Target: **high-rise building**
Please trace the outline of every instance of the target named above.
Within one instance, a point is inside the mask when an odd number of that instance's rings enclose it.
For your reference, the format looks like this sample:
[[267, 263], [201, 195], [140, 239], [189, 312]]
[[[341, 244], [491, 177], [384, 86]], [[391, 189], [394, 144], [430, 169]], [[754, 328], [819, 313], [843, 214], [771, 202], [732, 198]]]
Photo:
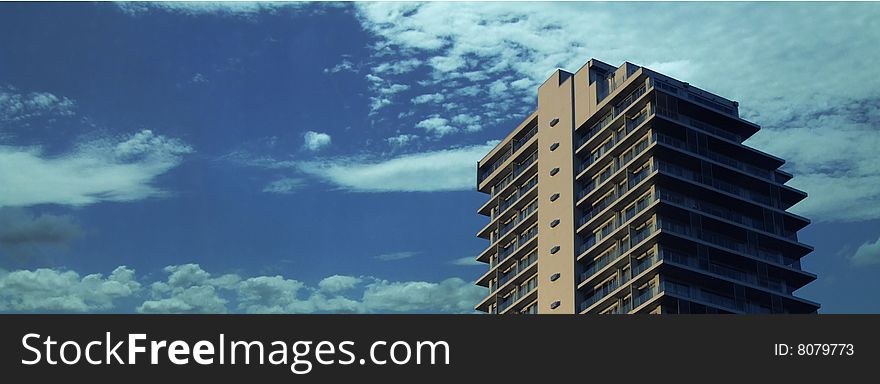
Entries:
[[738, 103], [628, 62], [617, 68], [593, 59], [573, 74], [559, 69], [538, 88], [537, 108], [478, 163], [478, 189], [490, 198], [478, 211], [491, 219], [477, 235], [490, 241], [489, 247], [476, 258], [490, 268], [476, 283], [488, 288], [488, 295], [475, 308], [483, 312], [498, 313], [815, 313], [820, 304], [794, 296], [792, 292], [816, 279], [816, 275], [802, 270], [799, 260], [813, 249], [798, 241], [797, 231], [809, 224], [808, 219], [786, 211], [808, 195], [784, 184], [793, 176], [779, 169], [785, 160], [744, 145], [743, 141], [757, 132], [760, 126], [739, 118]]

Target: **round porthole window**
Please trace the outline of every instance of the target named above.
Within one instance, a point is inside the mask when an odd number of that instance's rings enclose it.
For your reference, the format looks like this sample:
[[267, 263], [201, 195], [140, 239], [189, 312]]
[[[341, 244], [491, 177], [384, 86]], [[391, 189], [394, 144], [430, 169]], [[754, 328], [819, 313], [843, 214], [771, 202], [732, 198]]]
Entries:
[[560, 194], [558, 193], [554, 193], [554, 194], [549, 197], [551, 198], [549, 198], [551, 202], [556, 201], [560, 196]]
[[551, 144], [549, 148], [550, 148], [551, 151], [555, 151], [559, 146], [559, 143], [555, 143]]
[[561, 170], [557, 167], [555, 168], [553, 168], [550, 172], [550, 176], [554, 176]]
[[561, 275], [559, 274], [561, 273], [554, 273], [554, 274], [550, 276], [550, 281], [553, 282], [559, 279]]
[[559, 120], [558, 118], [553, 118], [549, 123], [550, 127], [552, 127], [558, 124]]
[[555, 246], [550, 249], [550, 253], [553, 254], [557, 253], [560, 250], [560, 246], [556, 245], [558, 246]]
[[555, 301], [551, 303], [550, 306], [551, 309], [555, 309], [559, 307], [561, 304], [561, 302], [559, 301]]
[[553, 228], [560, 224], [560, 220], [558, 219], [556, 219], [552, 221], [551, 220], [550, 227]]

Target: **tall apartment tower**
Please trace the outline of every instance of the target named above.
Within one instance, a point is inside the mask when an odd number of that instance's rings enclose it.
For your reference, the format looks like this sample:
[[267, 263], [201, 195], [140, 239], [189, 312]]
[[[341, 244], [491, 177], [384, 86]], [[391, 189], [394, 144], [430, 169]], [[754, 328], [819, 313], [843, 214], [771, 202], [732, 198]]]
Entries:
[[537, 108], [478, 163], [478, 189], [490, 198], [478, 211], [491, 219], [477, 235], [490, 241], [489, 247], [476, 258], [490, 268], [476, 283], [488, 288], [488, 295], [475, 308], [488, 313], [612, 314], [635, 313], [815, 313], [820, 304], [793, 296], [794, 291], [816, 279], [816, 275], [802, 270], [799, 262], [813, 247], [798, 242], [797, 231], [809, 224], [809, 219], [785, 211], [808, 195], [784, 184], [793, 176], [779, 169], [784, 160], [741, 144], [760, 127], [739, 117], [737, 103], [629, 62], [617, 68], [593, 59], [576, 72], [557, 71], [538, 88]]

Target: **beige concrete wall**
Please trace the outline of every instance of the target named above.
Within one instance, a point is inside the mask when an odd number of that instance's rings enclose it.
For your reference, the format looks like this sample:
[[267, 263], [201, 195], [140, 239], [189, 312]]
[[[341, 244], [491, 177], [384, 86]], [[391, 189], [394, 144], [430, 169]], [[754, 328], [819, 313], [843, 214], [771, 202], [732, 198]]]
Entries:
[[[538, 163], [539, 181], [538, 192], [539, 198], [538, 221], [538, 312], [542, 314], [547, 313], [566, 314], [575, 313], [576, 305], [575, 298], [574, 207], [575, 203], [573, 142], [574, 118], [573, 102], [575, 77], [567, 72], [557, 71], [538, 89]], [[560, 196], [555, 202], [550, 202], [550, 196], [558, 192]], [[550, 249], [558, 245], [560, 249], [556, 254], [551, 254]], [[561, 274], [557, 280], [551, 282], [550, 277], [557, 273]], [[554, 301], [559, 301], [560, 305], [554, 309], [549, 308]], [[551, 228], [551, 224], [555, 219], [560, 221], [556, 227]], [[559, 172], [552, 176], [550, 171], [559, 167]], [[550, 149], [555, 142], [559, 144], [555, 151]], [[558, 118], [558, 123], [551, 127], [550, 122]]]

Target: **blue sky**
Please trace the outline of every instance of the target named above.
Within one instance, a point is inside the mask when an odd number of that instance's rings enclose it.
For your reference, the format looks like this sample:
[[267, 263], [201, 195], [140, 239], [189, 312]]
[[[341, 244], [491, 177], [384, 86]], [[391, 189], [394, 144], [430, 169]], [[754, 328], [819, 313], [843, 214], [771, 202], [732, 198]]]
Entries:
[[880, 173], [876, 151], [880, 141], [879, 6], [875, 4], [832, 4], [366, 3], [351, 4], [207, 3], [59, 3], [51, 4], [0, 4], [0, 312], [469, 312], [485, 292], [471, 283], [484, 269], [472, 260], [487, 244], [474, 236], [487, 220], [474, 212], [486, 198], [473, 190], [475, 162], [534, 107], [536, 86], [558, 67], [575, 70], [592, 57], [617, 65], [626, 59], [739, 101], [742, 115], [765, 128], [747, 143], [789, 160], [785, 168], [797, 176], [789, 183], [811, 195], [792, 210], [813, 220], [800, 239], [817, 248], [802, 264], [821, 278], [797, 294], [823, 304], [822, 312], [880, 312]]

